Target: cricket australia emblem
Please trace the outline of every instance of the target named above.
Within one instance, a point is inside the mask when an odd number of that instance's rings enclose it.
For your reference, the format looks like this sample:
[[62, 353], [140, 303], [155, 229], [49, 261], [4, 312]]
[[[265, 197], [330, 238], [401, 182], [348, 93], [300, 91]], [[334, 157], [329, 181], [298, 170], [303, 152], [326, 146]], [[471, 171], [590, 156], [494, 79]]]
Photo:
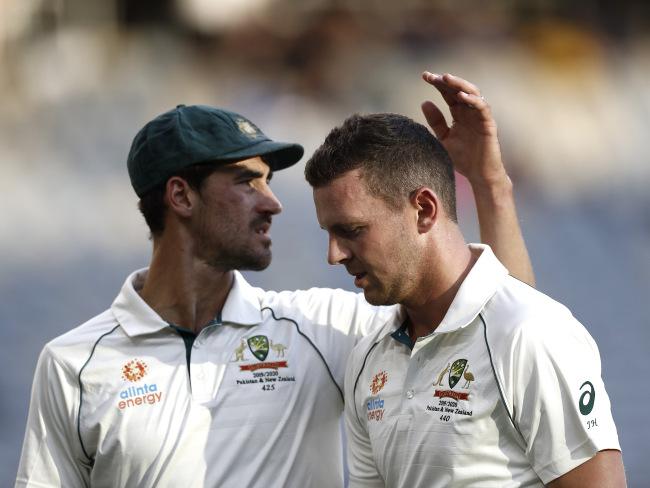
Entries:
[[284, 358], [286, 352], [289, 348], [281, 343], [275, 343], [264, 335], [255, 335], [255, 336], [240, 339], [240, 345], [235, 348], [234, 353], [235, 353], [234, 362], [243, 362], [247, 361], [246, 355], [247, 349], [258, 362], [239, 365], [241, 371], [253, 371], [261, 369], [271, 369], [288, 368], [288, 360], [268, 361], [271, 350], [276, 358]]
[[[275, 391], [282, 383], [295, 382], [295, 378], [290, 372], [282, 373], [282, 369], [289, 368], [288, 360], [284, 359], [289, 347], [279, 342], [275, 342], [264, 335], [257, 335], [246, 338], [240, 338], [240, 343], [234, 350], [234, 363], [240, 363], [235, 385], [257, 385], [264, 391]], [[274, 361], [270, 358], [280, 359]]]
[[236, 119], [236, 123], [240, 131], [244, 134], [252, 138], [258, 137], [258, 131], [255, 126], [254, 126], [248, 121], [241, 118]]
[[455, 385], [459, 382], [466, 367], [467, 363], [467, 359], [459, 359], [454, 361], [450, 368], [449, 375], [449, 386], [452, 390]]
[[256, 358], [260, 361], [264, 361], [269, 353], [269, 341], [267, 337], [263, 335], [257, 335], [247, 339], [247, 343], [250, 350]]
[[[474, 380], [474, 375], [469, 369], [468, 359], [463, 358], [448, 362], [438, 375], [436, 381], [433, 382], [434, 390], [432, 403], [426, 406], [426, 411], [440, 413], [439, 419], [443, 422], [447, 422], [451, 421], [458, 415], [471, 417], [473, 413], [469, 408], [468, 404], [458, 402], [470, 400], [470, 392], [461, 390], [469, 390], [471, 384]], [[460, 383], [463, 378], [465, 380], [457, 390], [453, 390]], [[447, 379], [447, 385], [443, 385]], [[442, 387], [439, 390], [436, 386]]]

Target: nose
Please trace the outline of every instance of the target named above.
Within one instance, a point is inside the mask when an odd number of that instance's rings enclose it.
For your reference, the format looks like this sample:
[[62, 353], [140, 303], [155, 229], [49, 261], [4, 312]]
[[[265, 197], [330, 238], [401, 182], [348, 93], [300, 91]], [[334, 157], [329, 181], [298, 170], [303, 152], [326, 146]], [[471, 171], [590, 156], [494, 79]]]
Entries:
[[342, 264], [350, 259], [351, 255], [350, 251], [346, 247], [342, 246], [336, 237], [330, 235], [329, 238], [328, 251], [328, 255], [327, 260], [330, 265]]
[[283, 208], [281, 203], [269, 187], [267, 186], [260, 204], [261, 208], [263, 212], [275, 215], [280, 213]]

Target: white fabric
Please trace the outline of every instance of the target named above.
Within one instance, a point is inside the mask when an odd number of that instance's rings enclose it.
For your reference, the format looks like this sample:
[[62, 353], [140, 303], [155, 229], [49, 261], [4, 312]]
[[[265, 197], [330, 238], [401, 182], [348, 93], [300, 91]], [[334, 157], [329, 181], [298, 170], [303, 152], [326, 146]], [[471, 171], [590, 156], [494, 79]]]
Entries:
[[511, 277], [486, 245], [469, 245], [480, 256], [461, 286], [440, 326], [432, 334], [418, 339], [412, 350], [398, 334], [405, 317], [402, 310], [379, 331], [363, 339], [353, 351], [345, 381], [350, 478], [350, 487], [479, 487], [542, 486], [588, 460], [602, 449], [620, 449], [608, 397], [601, 379], [601, 364], [596, 344], [584, 328], [564, 306]]
[[[341, 392], [346, 361], [359, 335], [367, 333], [372, 323], [381, 323], [383, 310], [369, 306], [362, 296], [339, 290], [312, 289], [305, 291], [275, 293], [251, 287], [238, 272], [222, 313], [223, 324], [207, 326], [197, 337], [191, 350], [189, 375], [184, 341], [179, 333], [162, 320], [140, 297], [132, 284], [141, 282], [146, 269], [130, 275], [110, 309], [46, 345], [39, 360], [33, 386], [29, 417], [16, 486], [111, 487], [340, 487], [344, 483], [339, 421], [343, 408]], [[263, 348], [259, 358], [253, 355], [256, 335]]]

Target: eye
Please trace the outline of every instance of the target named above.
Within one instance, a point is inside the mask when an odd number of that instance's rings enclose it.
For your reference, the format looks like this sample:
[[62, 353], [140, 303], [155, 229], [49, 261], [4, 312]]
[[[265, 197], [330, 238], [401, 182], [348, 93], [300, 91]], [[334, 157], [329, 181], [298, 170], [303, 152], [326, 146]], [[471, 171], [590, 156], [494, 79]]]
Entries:
[[340, 236], [347, 239], [352, 239], [357, 237], [361, 234], [364, 229], [362, 226], [356, 226], [354, 227], [349, 227], [341, 228], [339, 232]]
[[268, 176], [258, 171], [242, 171], [236, 176], [235, 180], [235, 184], [242, 185], [246, 185], [252, 187], [259, 186], [263, 184], [267, 184], [270, 179], [270, 173]]
[[263, 185], [262, 180], [258, 177], [246, 177], [238, 180], [236, 184], [243, 185], [248, 189], [252, 191], [257, 190]]
[[248, 184], [253, 181], [254, 178], [250, 176], [242, 176], [236, 179], [236, 184]]

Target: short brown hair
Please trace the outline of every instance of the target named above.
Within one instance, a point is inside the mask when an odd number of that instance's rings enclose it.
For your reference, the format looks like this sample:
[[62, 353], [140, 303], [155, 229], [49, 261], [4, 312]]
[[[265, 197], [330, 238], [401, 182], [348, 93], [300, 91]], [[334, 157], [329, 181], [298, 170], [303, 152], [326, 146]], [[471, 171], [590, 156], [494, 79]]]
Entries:
[[446, 150], [427, 128], [402, 115], [387, 113], [365, 115], [356, 114], [346, 119], [342, 125], [331, 130], [325, 141], [307, 162], [304, 175], [313, 188], [325, 186], [349, 171], [360, 169], [367, 188], [394, 208], [402, 208], [411, 193], [424, 186], [432, 188], [441, 200], [450, 219], [457, 222], [454, 169]]

